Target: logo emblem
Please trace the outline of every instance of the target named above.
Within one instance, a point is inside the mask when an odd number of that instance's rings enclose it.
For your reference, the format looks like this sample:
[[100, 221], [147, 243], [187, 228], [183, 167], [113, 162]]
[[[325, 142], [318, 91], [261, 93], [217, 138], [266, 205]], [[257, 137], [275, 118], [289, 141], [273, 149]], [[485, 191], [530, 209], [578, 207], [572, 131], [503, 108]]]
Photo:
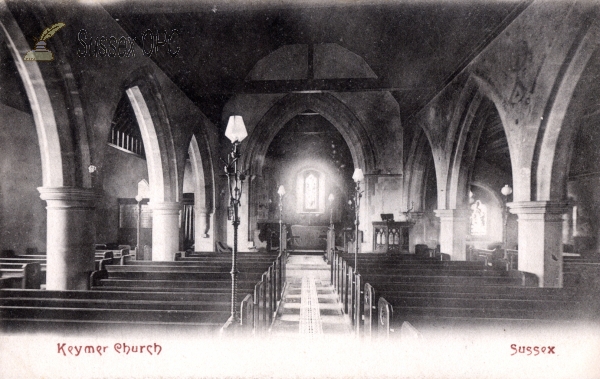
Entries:
[[54, 35], [60, 29], [66, 25], [62, 23], [57, 23], [45, 29], [38, 40], [36, 40], [35, 48], [27, 53], [24, 58], [25, 61], [54, 61], [54, 54], [46, 48], [46, 41]]

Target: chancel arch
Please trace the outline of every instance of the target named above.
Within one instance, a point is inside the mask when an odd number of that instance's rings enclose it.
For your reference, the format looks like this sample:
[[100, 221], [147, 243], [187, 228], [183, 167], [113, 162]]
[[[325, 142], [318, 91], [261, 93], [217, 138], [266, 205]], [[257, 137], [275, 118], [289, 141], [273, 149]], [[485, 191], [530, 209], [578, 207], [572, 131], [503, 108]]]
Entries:
[[[361, 167], [366, 174], [373, 171], [376, 165], [375, 150], [372, 146], [369, 137], [361, 123], [351, 110], [331, 94], [291, 94], [284, 97], [273, 106], [269, 110], [261, 119], [250, 134], [243, 157], [243, 165], [248, 168], [251, 174], [261, 178], [263, 174], [263, 169], [268, 150], [277, 135], [291, 119], [309, 110], [328, 122], [342, 138], [350, 153], [352, 167]], [[249, 210], [249, 239], [255, 234], [255, 225], [258, 220], [255, 206], [251, 206]], [[260, 188], [250, 183], [249, 188], [250, 202], [255, 202], [256, 197], [255, 188]], [[351, 178], [351, 170], [346, 178]]]
[[251, 173], [260, 175], [267, 150], [274, 138], [287, 122], [297, 115], [309, 109], [319, 114], [330, 122], [343, 136], [351, 152], [354, 165], [358, 167], [362, 167], [365, 172], [372, 172], [376, 165], [375, 150], [370, 142], [370, 138], [365, 129], [352, 111], [333, 95], [323, 93], [321, 94], [291, 94], [284, 97], [273, 106], [269, 110], [260, 120], [249, 137], [246, 147], [247, 152], [243, 155], [243, 165], [250, 169]]
[[[292, 247], [315, 248], [319, 241], [308, 242], [307, 234], [320, 228], [327, 227], [332, 221], [339, 225], [343, 223], [350, 223], [347, 202], [351, 197], [353, 184], [351, 178], [354, 167], [351, 153], [343, 137], [327, 119], [311, 109], [307, 109], [288, 121], [269, 145], [264, 164], [263, 175], [254, 179], [252, 190], [255, 203], [251, 204], [258, 228], [263, 231], [269, 222], [276, 222], [279, 218], [279, 197], [277, 193], [279, 186], [284, 186], [285, 192], [283, 199], [283, 221], [294, 229], [292, 233], [304, 233], [305, 237], [292, 242]], [[259, 244], [266, 241], [258, 241], [254, 243]], [[329, 200], [331, 193], [333, 200]]]

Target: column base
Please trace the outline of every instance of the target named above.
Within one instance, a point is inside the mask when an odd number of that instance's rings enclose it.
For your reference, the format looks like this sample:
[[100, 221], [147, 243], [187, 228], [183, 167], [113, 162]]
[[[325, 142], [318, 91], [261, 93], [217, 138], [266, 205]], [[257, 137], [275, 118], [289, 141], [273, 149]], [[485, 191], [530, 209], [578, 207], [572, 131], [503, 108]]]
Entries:
[[515, 202], [507, 204], [511, 213], [518, 215], [518, 270], [535, 274], [539, 277], [539, 287], [562, 287], [563, 281], [562, 240], [562, 216], [568, 209], [568, 204], [564, 202], [537, 201], [539, 202]]
[[464, 209], [439, 209], [434, 211], [436, 216], [440, 218], [440, 245], [441, 253], [450, 255], [452, 260], [466, 260], [466, 239], [469, 229], [470, 210]]
[[89, 288], [89, 275], [95, 268], [95, 229], [94, 216], [95, 202], [99, 196], [93, 189], [88, 189], [72, 187], [39, 187], [40, 197], [47, 205], [47, 250], [46, 289], [51, 290], [85, 290]]
[[152, 261], [173, 261], [175, 253], [179, 251], [179, 216], [181, 205], [176, 202], [151, 202], [150, 207], [152, 210]]

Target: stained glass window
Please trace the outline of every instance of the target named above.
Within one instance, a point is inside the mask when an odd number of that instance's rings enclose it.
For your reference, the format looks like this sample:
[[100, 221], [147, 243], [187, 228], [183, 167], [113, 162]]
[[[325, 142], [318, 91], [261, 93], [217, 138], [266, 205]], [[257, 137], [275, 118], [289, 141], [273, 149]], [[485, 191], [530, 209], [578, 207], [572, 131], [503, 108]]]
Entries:
[[305, 178], [304, 202], [304, 206], [305, 210], [310, 211], [314, 211], [318, 210], [319, 181], [317, 176], [310, 172]]
[[472, 213], [471, 214], [471, 224], [470, 228], [471, 232], [471, 235], [478, 236], [482, 236], [487, 235], [487, 206], [477, 199], [471, 206]]

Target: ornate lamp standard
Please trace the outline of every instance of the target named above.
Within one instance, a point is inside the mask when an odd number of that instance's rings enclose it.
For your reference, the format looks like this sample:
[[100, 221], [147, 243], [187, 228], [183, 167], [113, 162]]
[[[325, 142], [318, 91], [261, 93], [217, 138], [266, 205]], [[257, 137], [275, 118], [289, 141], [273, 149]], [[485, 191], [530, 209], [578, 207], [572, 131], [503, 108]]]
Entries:
[[141, 203], [143, 199], [143, 197], [139, 194], [135, 196], [135, 200], [136, 200], [138, 205], [137, 209], [138, 213], [137, 222], [137, 230], [136, 249], [136, 259], [140, 259], [140, 248], [141, 238], [140, 234], [141, 230]]
[[330, 206], [330, 227], [333, 231], [333, 217], [332, 219], [333, 206], [334, 196], [331, 192], [328, 197], [328, 199]]
[[283, 234], [283, 224], [282, 220], [283, 204], [283, 196], [286, 194], [285, 189], [283, 185], [280, 185], [277, 192], [279, 196], [279, 255], [283, 255], [283, 244], [285, 240], [285, 238]]
[[231, 310], [231, 318], [233, 322], [239, 322], [239, 316], [237, 310], [237, 253], [238, 247], [237, 243], [238, 237], [238, 228], [240, 223], [238, 211], [242, 194], [242, 186], [246, 175], [242, 172], [238, 171], [238, 161], [241, 156], [239, 149], [240, 142], [247, 137], [247, 132], [243, 121], [242, 116], [230, 116], [225, 133], [225, 135], [233, 144], [233, 148], [226, 162], [225, 171], [227, 175], [230, 198], [230, 205], [228, 215], [232, 222], [234, 230], [234, 243], [232, 253], [232, 267], [231, 271], [232, 283]]
[[501, 190], [502, 195], [504, 196], [503, 217], [503, 246], [506, 252], [507, 246], [507, 230], [508, 212], [508, 208], [507, 204], [508, 200], [508, 196], [514, 191], [512, 189], [507, 183]]
[[360, 189], [360, 182], [364, 180], [364, 174], [360, 168], [356, 168], [353, 174], [352, 178], [356, 184], [355, 193], [355, 219], [356, 235], [355, 240], [356, 244], [355, 249], [355, 254], [354, 271], [355, 275], [358, 272], [357, 267], [357, 260], [358, 252], [360, 244], [359, 237], [359, 218], [360, 198], [362, 197], [362, 193]]
[[327, 249], [326, 258], [330, 263], [335, 249], [335, 229], [333, 221], [333, 208], [334, 196], [331, 192], [328, 197], [330, 212], [330, 223], [327, 240], [328, 244]]

